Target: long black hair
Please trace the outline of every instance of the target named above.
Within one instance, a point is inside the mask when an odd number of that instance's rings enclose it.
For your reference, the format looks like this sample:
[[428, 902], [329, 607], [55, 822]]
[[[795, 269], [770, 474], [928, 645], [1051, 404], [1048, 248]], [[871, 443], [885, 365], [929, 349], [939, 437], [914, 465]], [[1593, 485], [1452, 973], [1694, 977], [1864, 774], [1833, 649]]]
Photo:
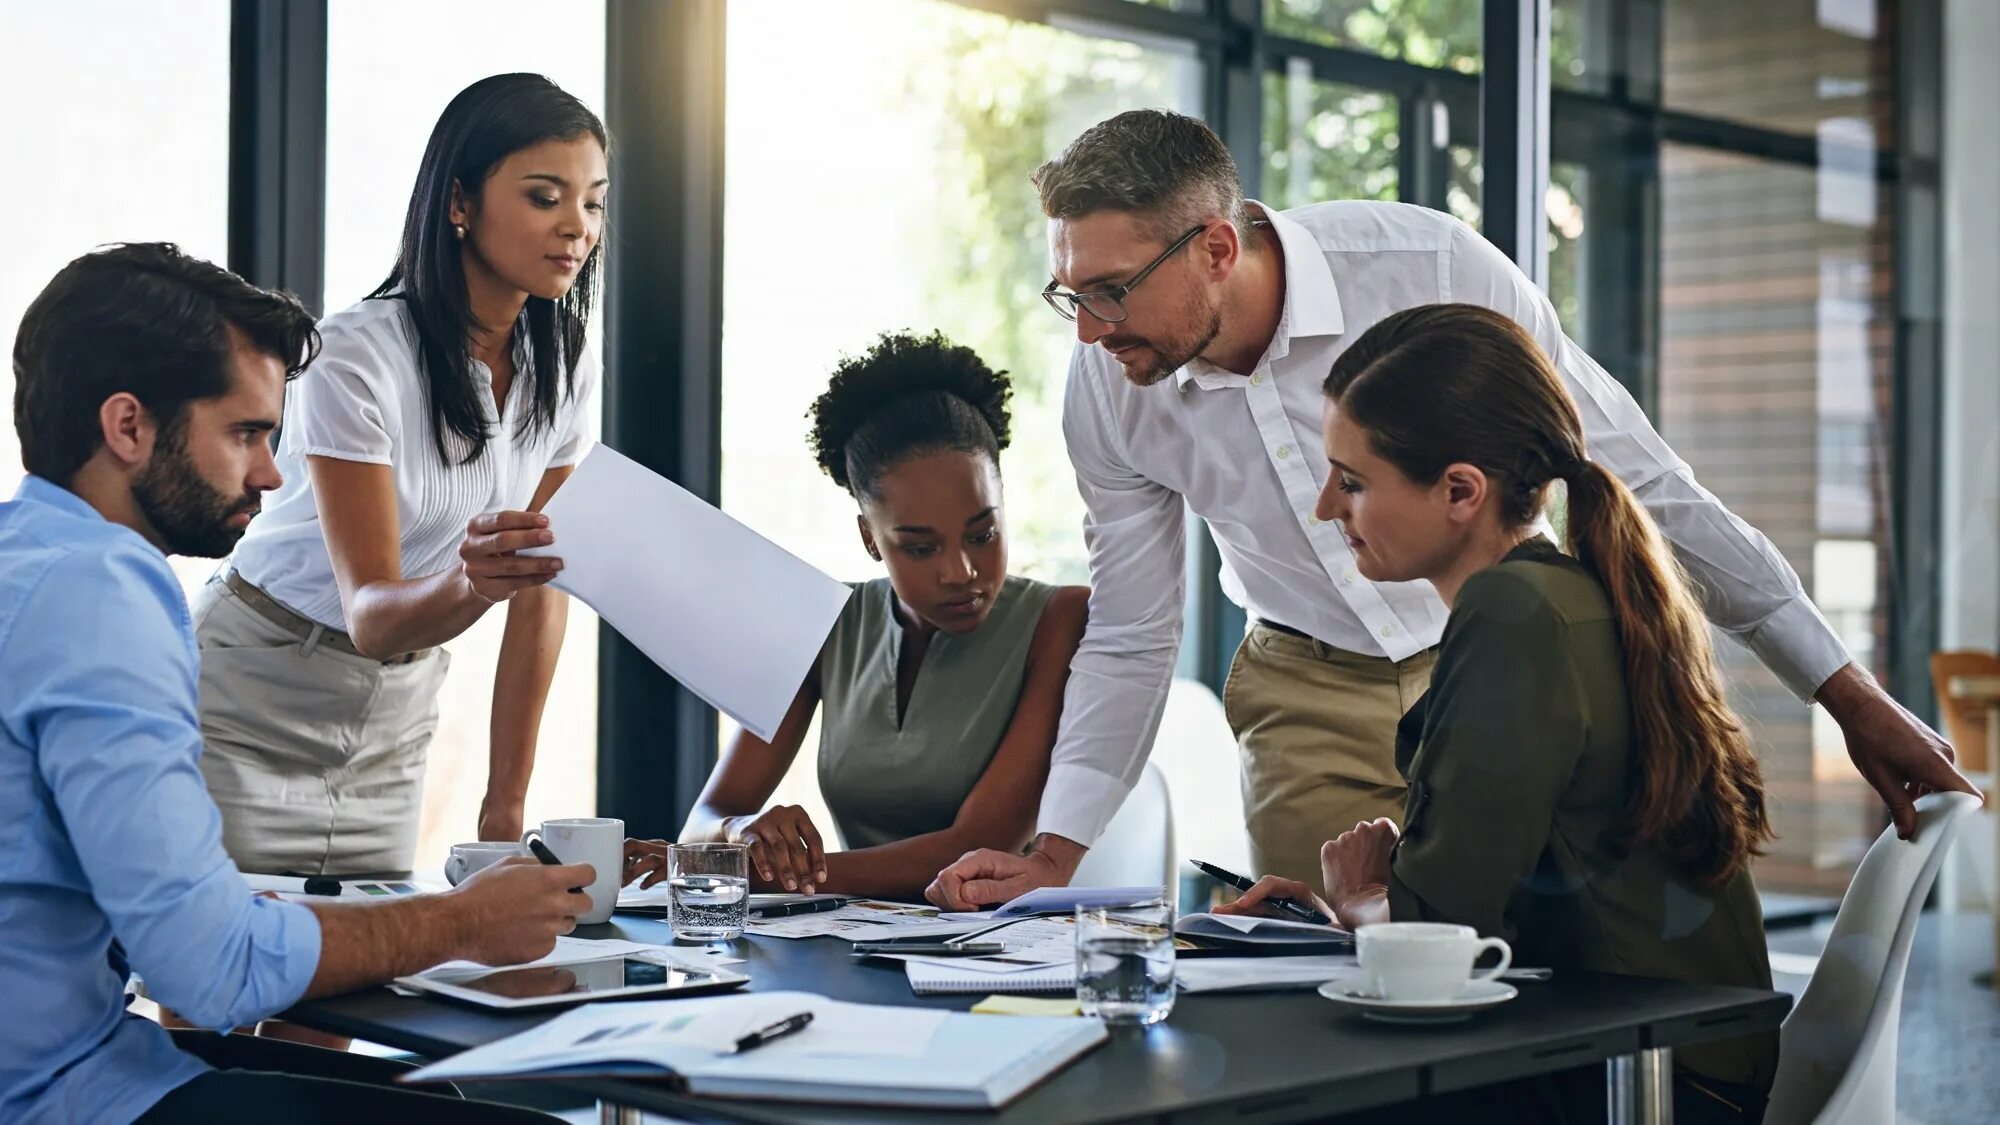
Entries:
[[[582, 103], [539, 74], [515, 73], [483, 78], [456, 95], [441, 114], [428, 141], [408, 207], [397, 263], [368, 299], [398, 298], [407, 302], [417, 332], [434, 439], [445, 462], [476, 462], [490, 436], [481, 397], [469, 371], [469, 337], [479, 326], [472, 311], [457, 237], [450, 219], [454, 185], [465, 199], [476, 196], [489, 175], [506, 156], [547, 140], [573, 140], [589, 135], [609, 152], [607, 133], [600, 119]], [[568, 292], [556, 301], [530, 296], [513, 331], [527, 344], [523, 384], [532, 406], [520, 423], [523, 436], [553, 428], [562, 397], [575, 392], [575, 371], [582, 353], [601, 263], [601, 241], [592, 250]]]
[[888, 469], [918, 453], [947, 449], [988, 455], [995, 462], [1009, 442], [1011, 385], [1005, 372], [993, 372], [971, 348], [953, 344], [939, 332], [925, 336], [885, 334], [861, 356], [844, 359], [833, 373], [827, 390], [814, 402], [809, 415], [814, 421], [810, 441], [821, 469], [854, 497], [875, 496], [878, 480]]

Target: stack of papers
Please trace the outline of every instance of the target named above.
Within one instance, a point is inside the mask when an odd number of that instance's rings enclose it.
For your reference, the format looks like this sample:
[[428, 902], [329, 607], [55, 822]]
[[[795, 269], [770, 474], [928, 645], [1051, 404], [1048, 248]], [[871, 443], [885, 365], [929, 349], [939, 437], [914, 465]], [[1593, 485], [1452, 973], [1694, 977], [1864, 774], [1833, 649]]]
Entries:
[[[470, 1050], [406, 1076], [408, 1082], [597, 1075], [669, 1078], [694, 1095], [805, 1100], [853, 1104], [972, 1109], [997, 1109], [1107, 1038], [1096, 1020], [1026, 1016], [1002, 1021], [956, 1012], [843, 1003], [807, 993], [773, 992], [715, 997], [586, 1005], [522, 1033]], [[804, 1011], [814, 1017], [805, 1029], [749, 1051], [735, 1051], [736, 1039]]]

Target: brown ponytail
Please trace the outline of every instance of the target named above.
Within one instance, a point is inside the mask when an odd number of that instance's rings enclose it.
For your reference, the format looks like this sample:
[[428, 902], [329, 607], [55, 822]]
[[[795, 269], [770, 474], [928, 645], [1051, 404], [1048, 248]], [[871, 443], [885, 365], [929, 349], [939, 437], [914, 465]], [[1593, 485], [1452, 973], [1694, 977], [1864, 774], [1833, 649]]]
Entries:
[[1611, 600], [1623, 652], [1638, 763], [1625, 829], [1627, 842], [1652, 845], [1692, 877], [1717, 884], [1732, 877], [1772, 838], [1760, 772], [1744, 727], [1726, 701], [1705, 620], [1688, 580], [1652, 521], [1621, 480], [1586, 457], [1579, 411], [1544, 351], [1522, 327], [1490, 308], [1442, 303], [1397, 312], [1372, 327], [1337, 359], [1324, 387], [1329, 398], [1370, 436], [1374, 451], [1418, 484], [1433, 484], [1452, 463], [1472, 463], [1488, 475], [1503, 498], [1501, 515], [1510, 527], [1527, 527], [1538, 517], [1554, 481], [1563, 480], [1568, 490], [1566, 549], [1597, 576]]

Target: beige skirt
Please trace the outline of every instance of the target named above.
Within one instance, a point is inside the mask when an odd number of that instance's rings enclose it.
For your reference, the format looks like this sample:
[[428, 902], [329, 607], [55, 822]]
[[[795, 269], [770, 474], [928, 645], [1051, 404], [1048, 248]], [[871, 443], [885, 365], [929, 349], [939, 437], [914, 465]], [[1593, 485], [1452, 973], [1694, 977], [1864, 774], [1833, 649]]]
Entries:
[[244, 872], [342, 875], [412, 870], [427, 746], [437, 726], [438, 695], [449, 662], [441, 647], [407, 662], [385, 663], [336, 649], [259, 612], [217, 575], [197, 595], [191, 609], [200, 651], [199, 708], [205, 746], [200, 765], [222, 817], [224, 847]]

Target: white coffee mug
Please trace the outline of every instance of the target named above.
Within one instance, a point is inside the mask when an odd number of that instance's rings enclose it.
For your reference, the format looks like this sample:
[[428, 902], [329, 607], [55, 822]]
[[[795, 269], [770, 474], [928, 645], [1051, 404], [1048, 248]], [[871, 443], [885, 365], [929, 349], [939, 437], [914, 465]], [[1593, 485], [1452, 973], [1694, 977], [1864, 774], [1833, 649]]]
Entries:
[[[1390, 1001], [1439, 1002], [1458, 998], [1470, 984], [1496, 979], [1511, 966], [1511, 948], [1500, 938], [1482, 938], [1469, 926], [1436, 923], [1390, 922], [1362, 926], [1355, 931], [1357, 955], [1363, 973], [1376, 995]], [[1486, 949], [1499, 950], [1499, 965], [1474, 975], [1473, 964]]]
[[592, 905], [590, 912], [577, 920], [580, 925], [607, 922], [615, 909], [622, 882], [625, 830], [623, 821], [615, 818], [573, 818], [544, 821], [538, 830], [532, 828], [522, 838], [524, 848], [531, 837], [539, 836], [544, 845], [564, 864], [588, 863], [595, 867], [595, 878], [586, 889]]
[[467, 842], [453, 845], [444, 866], [444, 874], [448, 883], [455, 886], [483, 868], [507, 858], [525, 854], [521, 846], [512, 842]]

